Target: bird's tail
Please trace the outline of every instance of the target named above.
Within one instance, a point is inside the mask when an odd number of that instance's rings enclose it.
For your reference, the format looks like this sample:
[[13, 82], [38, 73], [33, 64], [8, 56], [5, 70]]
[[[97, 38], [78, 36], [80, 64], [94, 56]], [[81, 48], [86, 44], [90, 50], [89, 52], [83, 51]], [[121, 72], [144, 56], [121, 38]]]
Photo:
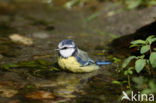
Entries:
[[108, 64], [112, 64], [112, 62], [108, 61], [98, 61], [100, 60], [96, 61], [96, 64], [100, 66]]

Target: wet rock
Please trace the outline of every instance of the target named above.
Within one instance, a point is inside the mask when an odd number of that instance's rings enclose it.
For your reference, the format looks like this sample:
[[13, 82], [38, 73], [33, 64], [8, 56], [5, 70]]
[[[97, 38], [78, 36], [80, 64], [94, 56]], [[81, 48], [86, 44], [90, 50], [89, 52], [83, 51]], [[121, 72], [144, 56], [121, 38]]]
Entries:
[[17, 94], [18, 91], [16, 90], [5, 88], [1, 87], [3, 88], [0, 87], [0, 96], [5, 97], [9, 97], [7, 98], [12, 97], [16, 94]]
[[24, 96], [27, 98], [34, 99], [54, 99], [55, 97], [52, 92], [44, 91], [34, 91], [36, 92], [28, 93]]
[[33, 40], [30, 38], [23, 36], [19, 34], [13, 34], [8, 37], [13, 41], [13, 42], [18, 43], [25, 45], [28, 45], [29, 46], [33, 44]]
[[142, 27], [137, 30], [136, 31], [136, 32], [129, 34], [113, 40], [111, 44], [112, 47], [110, 47], [114, 50], [113, 54], [114, 53], [113, 55], [117, 55], [117, 57], [122, 57], [119, 55], [126, 56], [124, 57], [130, 56], [128, 55], [134, 51], [130, 48], [128, 48], [130, 44], [131, 41], [139, 39], [145, 39], [149, 36], [151, 35], [155, 35], [156, 29], [155, 30], [156, 26], [156, 21], [153, 22], [153, 23], [146, 25]]

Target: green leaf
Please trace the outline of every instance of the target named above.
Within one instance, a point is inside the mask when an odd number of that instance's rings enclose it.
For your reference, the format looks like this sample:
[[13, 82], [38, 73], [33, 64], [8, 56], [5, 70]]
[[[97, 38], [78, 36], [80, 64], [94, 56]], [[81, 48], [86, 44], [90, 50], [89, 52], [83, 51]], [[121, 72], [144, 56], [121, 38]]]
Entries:
[[149, 42], [149, 44], [151, 44], [156, 41], [155, 35], [152, 35], [150, 36], [145, 40]]
[[144, 55], [140, 55], [142, 56], [138, 56], [138, 58], [142, 59], [146, 56]]
[[155, 35], [151, 35], [149, 36], [148, 36], [146, 40], [150, 40], [151, 38], [155, 37]]
[[122, 64], [122, 68], [124, 68], [128, 65], [131, 60], [136, 58], [136, 56], [129, 56], [127, 59], [126, 58]]
[[121, 85], [122, 83], [119, 81], [113, 80], [115, 81], [112, 81], [113, 84], [117, 84]]
[[126, 70], [125, 72], [124, 70], [124, 75], [128, 75], [128, 70]]
[[149, 36], [148, 36], [146, 40], [149, 41], [153, 38], [155, 37], [155, 35], [151, 35]]
[[133, 71], [129, 71], [129, 74], [132, 75], [133, 73]]
[[130, 48], [137, 47], [141, 46], [137, 44], [133, 44], [128, 47]]
[[128, 6], [127, 4], [128, 9], [134, 9], [138, 7], [141, 3], [141, 0], [128, 0], [127, 2]]
[[133, 71], [131, 70], [135, 69], [133, 67], [129, 67], [128, 70], [124, 71], [124, 75], [128, 75], [131, 74], [129, 75], [133, 74]]
[[135, 63], [135, 69], [137, 73], [140, 73], [142, 71], [146, 64], [146, 60], [144, 59], [138, 59]]
[[153, 91], [156, 90], [156, 87], [155, 89], [156, 85], [155, 83], [152, 79], [149, 83], [149, 86]]
[[114, 63], [120, 63], [121, 61], [121, 60], [115, 57], [111, 58], [113, 59]]
[[150, 49], [150, 45], [144, 45], [146, 46], [142, 46], [140, 52], [142, 54], [143, 54], [149, 51]]
[[154, 51], [156, 51], [156, 48], [153, 48]]
[[156, 52], [152, 52], [149, 59], [151, 64], [153, 68], [156, 68]]
[[146, 41], [142, 40], [137, 40], [133, 41], [130, 43], [134, 45], [135, 43], [135, 45], [140, 44], [146, 44]]
[[154, 38], [150, 41], [150, 45], [151, 44], [156, 41], [156, 38]]

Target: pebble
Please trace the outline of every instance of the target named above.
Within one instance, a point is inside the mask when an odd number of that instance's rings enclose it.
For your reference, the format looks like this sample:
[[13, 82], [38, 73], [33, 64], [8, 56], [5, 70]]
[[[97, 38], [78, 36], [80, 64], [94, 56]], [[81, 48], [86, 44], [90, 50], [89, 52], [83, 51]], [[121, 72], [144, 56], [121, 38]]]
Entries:
[[8, 37], [13, 41], [13, 42], [18, 43], [25, 45], [28, 45], [29, 46], [33, 44], [33, 40], [32, 39], [19, 34], [13, 34]]

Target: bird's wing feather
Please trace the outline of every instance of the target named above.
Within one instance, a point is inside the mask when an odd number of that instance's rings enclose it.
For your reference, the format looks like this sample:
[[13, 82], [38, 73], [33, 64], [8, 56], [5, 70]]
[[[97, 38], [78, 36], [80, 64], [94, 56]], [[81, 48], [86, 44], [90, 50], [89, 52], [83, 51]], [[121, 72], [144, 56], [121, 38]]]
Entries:
[[87, 52], [83, 51], [79, 49], [78, 48], [78, 52], [77, 56], [81, 58], [82, 60], [87, 61], [88, 61], [89, 56], [88, 56]]
[[94, 64], [95, 62], [91, 59], [89, 57], [87, 53], [79, 49], [78, 48], [78, 53], [76, 59], [77, 57], [77, 61], [81, 64], [83, 65], [81, 66], [85, 66], [90, 64]]

